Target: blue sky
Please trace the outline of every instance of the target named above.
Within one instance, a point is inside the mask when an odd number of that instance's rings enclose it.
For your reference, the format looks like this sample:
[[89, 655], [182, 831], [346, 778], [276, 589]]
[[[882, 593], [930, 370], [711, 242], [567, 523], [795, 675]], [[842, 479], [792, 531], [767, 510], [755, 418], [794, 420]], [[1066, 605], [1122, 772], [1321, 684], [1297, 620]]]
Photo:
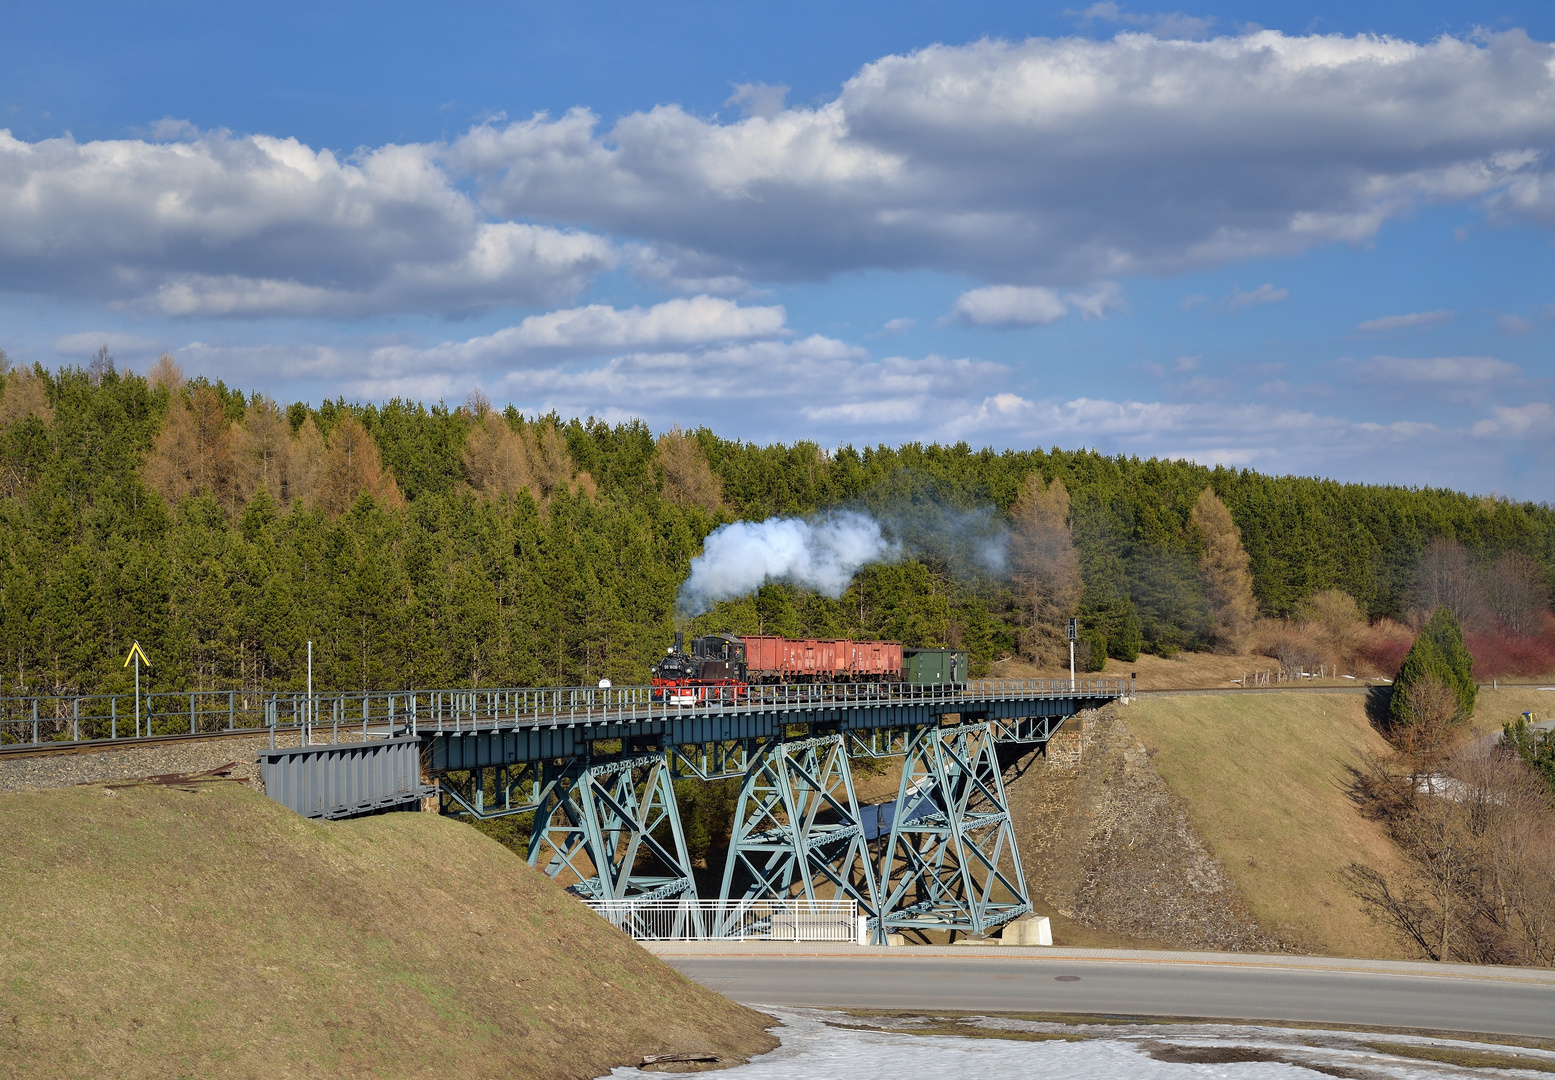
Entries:
[[143, 370], [166, 348], [185, 368], [284, 399], [461, 399], [474, 387], [523, 409], [710, 426], [726, 436], [835, 444], [965, 439], [975, 445], [1091, 447], [1312, 474], [1555, 499], [1555, 155], [1555, 4], [1213, 4], [1164, 11], [1111, 4], [520, 4], [12, 5], [0, 21], [0, 343], [17, 362], [80, 363], [105, 342], [121, 365]]

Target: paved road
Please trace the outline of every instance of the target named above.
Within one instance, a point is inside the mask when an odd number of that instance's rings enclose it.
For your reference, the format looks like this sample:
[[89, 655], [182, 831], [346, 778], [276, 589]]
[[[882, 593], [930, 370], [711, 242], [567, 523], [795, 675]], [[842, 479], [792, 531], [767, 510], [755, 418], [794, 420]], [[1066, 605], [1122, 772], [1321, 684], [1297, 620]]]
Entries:
[[[667, 961], [692, 978], [738, 1001], [754, 1004], [836, 1007], [1071, 1012], [1320, 1022], [1555, 1037], [1555, 984], [1367, 972], [1125, 962], [1027, 961], [990, 958], [870, 958], [711, 956], [665, 956]], [[1057, 981], [1062, 976], [1076, 976], [1078, 981]]]

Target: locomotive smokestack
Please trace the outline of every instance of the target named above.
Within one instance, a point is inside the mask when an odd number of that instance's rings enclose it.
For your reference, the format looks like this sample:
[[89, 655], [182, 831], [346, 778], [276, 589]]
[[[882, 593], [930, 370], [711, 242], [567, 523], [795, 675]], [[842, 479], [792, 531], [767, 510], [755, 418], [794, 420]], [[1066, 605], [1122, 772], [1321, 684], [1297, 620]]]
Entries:
[[684, 652], [684, 635], [683, 631], [677, 629], [674, 633], [674, 648], [677, 653]]

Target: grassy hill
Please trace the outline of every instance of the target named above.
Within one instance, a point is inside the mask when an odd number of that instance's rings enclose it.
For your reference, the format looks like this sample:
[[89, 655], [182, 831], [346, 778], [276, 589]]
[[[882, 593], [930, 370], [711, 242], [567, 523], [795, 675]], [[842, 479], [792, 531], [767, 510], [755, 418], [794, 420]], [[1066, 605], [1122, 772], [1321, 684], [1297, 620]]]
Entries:
[[1313, 953], [1384, 957], [1398, 955], [1396, 944], [1365, 917], [1357, 901], [1343, 889], [1336, 875], [1353, 860], [1392, 870], [1400, 858], [1381, 826], [1362, 817], [1347, 794], [1351, 773], [1366, 753], [1385, 753], [1386, 744], [1366, 720], [1364, 694], [1275, 694], [1139, 698], [1122, 713], [1129, 728], [1151, 753], [1158, 773], [1184, 801], [1196, 830], [1227, 869], [1259, 925], [1293, 946]]
[[237, 783], [183, 789], [146, 785], [111, 791], [100, 786], [0, 796], [0, 1018], [0, 1058], [5, 1076], [221, 1077], [447, 1076], [589, 1078], [658, 1051], [712, 1051], [735, 1059], [770, 1048], [769, 1019], [693, 984], [604, 923], [498, 844], [458, 822], [423, 814], [399, 814], [341, 823], [309, 822]]

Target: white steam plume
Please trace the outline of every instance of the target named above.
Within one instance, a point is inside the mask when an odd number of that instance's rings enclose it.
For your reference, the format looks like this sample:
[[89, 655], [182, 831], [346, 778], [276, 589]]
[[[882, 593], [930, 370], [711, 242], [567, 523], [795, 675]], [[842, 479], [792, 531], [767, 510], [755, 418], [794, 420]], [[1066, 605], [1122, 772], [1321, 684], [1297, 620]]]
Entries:
[[701, 614], [718, 601], [749, 594], [767, 581], [784, 581], [809, 588], [832, 598], [839, 597], [862, 565], [894, 559], [901, 550], [884, 536], [880, 523], [865, 514], [849, 511], [831, 514], [814, 521], [788, 517], [774, 517], [758, 523], [737, 522], [719, 527], [706, 537], [703, 553], [691, 560], [690, 575], [679, 591], [677, 609], [684, 618]]

